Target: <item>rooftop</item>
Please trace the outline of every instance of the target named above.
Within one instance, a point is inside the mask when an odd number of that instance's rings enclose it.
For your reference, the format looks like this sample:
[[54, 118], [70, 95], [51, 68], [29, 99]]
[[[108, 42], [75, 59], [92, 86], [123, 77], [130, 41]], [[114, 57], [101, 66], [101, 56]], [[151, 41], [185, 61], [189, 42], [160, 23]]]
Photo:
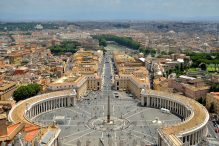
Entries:
[[0, 85], [0, 92], [3, 92], [8, 89], [11, 88], [11, 87], [16, 85], [16, 83], [14, 82], [1, 82]]
[[187, 79], [191, 80], [195, 80], [196, 78], [191, 77], [183, 75], [180, 75], [179, 78]]
[[17, 132], [21, 132], [19, 131], [23, 128], [24, 124], [23, 124], [19, 122], [19, 123], [14, 124], [7, 127], [7, 134], [5, 135], [0, 136], [0, 141], [12, 140], [14, 137], [15, 136], [19, 133]]
[[1, 115], [0, 113], [0, 121], [2, 119], [6, 119], [7, 117], [6, 113], [2, 113]]
[[40, 127], [38, 126], [27, 124], [26, 123], [24, 130], [25, 134], [26, 132], [24, 139], [27, 141], [31, 141], [36, 137], [40, 130]]
[[209, 94], [213, 96], [219, 100], [219, 92], [210, 92]]
[[207, 90], [211, 87], [206, 85], [196, 86], [184, 83], [181, 83], [185, 86], [183, 87], [186, 87], [191, 90], [196, 91], [203, 90]]
[[79, 76], [74, 75], [72, 76], [64, 76], [56, 80], [54, 83], [61, 83], [68, 82], [72, 82], [76, 81], [79, 77]]

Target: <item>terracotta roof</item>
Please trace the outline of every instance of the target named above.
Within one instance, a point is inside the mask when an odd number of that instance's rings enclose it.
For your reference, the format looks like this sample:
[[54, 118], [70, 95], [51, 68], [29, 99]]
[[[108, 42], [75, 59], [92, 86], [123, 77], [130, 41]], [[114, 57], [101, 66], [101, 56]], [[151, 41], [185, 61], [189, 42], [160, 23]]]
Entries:
[[209, 94], [213, 96], [219, 100], [219, 92], [210, 92]]
[[15, 136], [18, 134], [18, 131], [19, 133], [24, 126], [24, 124], [23, 124], [19, 122], [19, 123], [14, 124], [7, 127], [7, 134], [5, 135], [0, 136], [0, 141], [12, 140], [14, 137]]
[[25, 134], [26, 133], [24, 137], [25, 140], [28, 141], [33, 141], [38, 134], [40, 130], [40, 127], [35, 125], [26, 124], [24, 130]]

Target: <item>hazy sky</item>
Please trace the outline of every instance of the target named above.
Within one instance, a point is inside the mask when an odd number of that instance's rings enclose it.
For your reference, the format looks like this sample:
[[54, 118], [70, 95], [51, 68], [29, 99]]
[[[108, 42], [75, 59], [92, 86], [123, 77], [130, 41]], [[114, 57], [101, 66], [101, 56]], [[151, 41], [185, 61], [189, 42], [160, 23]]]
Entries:
[[203, 18], [203, 19], [210, 18], [219, 18], [219, 0], [0, 0], [0, 20], [22, 21], [24, 20], [29, 21], [36, 20], [66, 20], [70, 21], [85, 20], [129, 20], [133, 19], [138, 20], [169, 20], [180, 19]]

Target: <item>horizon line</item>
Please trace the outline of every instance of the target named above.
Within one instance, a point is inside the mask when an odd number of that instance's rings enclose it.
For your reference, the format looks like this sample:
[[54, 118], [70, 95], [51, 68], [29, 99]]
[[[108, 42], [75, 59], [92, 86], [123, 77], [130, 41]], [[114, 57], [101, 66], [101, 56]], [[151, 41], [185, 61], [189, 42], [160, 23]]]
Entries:
[[104, 19], [90, 19], [72, 20], [61, 20], [56, 19], [52, 20], [43, 20], [45, 19], [33, 20], [1, 20], [0, 18], [0, 23], [38, 23], [53, 23], [57, 22], [61, 23], [61, 22], [65, 23], [69, 23], [86, 22], [121, 22], [125, 23], [136, 22], [205, 22], [212, 23], [219, 22], [219, 19], [215, 20], [211, 19]]

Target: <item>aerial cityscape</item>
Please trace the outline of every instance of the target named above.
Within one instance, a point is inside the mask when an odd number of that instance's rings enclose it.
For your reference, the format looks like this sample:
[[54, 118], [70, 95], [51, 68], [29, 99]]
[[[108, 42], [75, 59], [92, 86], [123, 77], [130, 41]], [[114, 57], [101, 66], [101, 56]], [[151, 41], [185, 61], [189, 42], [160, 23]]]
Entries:
[[219, 10], [219, 0], [186, 0], [182, 1], [172, 0], [165, 1], [159, 0], [141, 0], [137, 1], [125, 0], [36, 0], [0, 0], [0, 142], [0, 146], [219, 146]]

